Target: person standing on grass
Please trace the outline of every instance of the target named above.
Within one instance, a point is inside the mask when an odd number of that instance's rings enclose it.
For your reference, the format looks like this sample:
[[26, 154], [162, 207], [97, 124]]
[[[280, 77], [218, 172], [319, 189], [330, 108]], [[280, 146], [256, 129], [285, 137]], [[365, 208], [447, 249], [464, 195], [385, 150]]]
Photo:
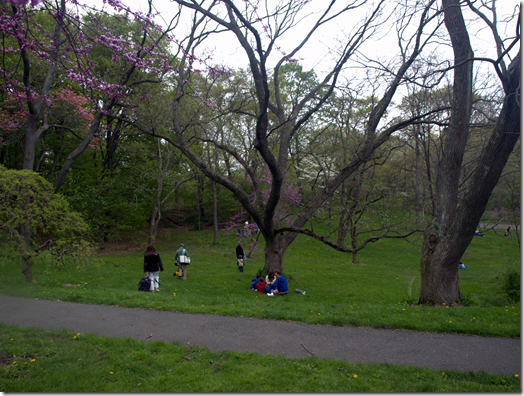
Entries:
[[243, 250], [240, 240], [236, 248], [237, 264], [239, 271], [239, 272], [243, 272], [243, 268], [245, 261], [245, 254]]
[[272, 285], [270, 286], [270, 290], [274, 291], [274, 294], [278, 295], [279, 294], [287, 294], [288, 290], [288, 286], [286, 278], [279, 271], [275, 271], [275, 275], [276, 279]]
[[190, 259], [187, 251], [185, 248], [183, 243], [181, 243], [179, 248], [176, 253], [175, 258], [176, 261], [179, 265], [179, 279], [186, 280], [187, 272], [187, 267], [190, 263]]
[[148, 245], [146, 248], [146, 252], [144, 256], [144, 271], [146, 275], [148, 275], [151, 280], [151, 284], [150, 288], [151, 292], [155, 291], [159, 292], [159, 269], [162, 273], [164, 271], [161, 259], [154, 246], [155, 245]]

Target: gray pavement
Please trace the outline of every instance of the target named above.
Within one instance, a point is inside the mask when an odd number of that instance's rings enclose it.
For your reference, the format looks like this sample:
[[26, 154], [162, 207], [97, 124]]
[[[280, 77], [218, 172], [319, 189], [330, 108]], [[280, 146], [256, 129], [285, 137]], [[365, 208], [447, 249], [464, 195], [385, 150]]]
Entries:
[[341, 327], [240, 317], [180, 313], [110, 306], [43, 300], [0, 295], [0, 322], [21, 327], [33, 327], [46, 330], [67, 329], [75, 332], [96, 334], [113, 337], [127, 336], [140, 340], [149, 341], [158, 340], [208, 348], [212, 351], [232, 351], [279, 355], [291, 358], [314, 356], [355, 362], [421, 366], [434, 369], [452, 369], [462, 371], [483, 371], [499, 374], [521, 374], [521, 348], [520, 339], [512, 339], [365, 328], [347, 326]]

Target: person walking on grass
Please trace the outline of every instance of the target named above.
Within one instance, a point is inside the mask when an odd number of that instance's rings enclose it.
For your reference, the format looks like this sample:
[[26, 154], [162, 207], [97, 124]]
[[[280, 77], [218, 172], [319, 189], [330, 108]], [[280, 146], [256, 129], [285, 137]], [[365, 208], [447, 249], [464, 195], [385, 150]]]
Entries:
[[161, 259], [154, 246], [155, 245], [147, 245], [144, 257], [144, 271], [147, 276], [151, 279], [151, 283], [150, 290], [152, 292], [156, 291], [159, 292], [159, 269], [161, 273], [164, 271]]
[[181, 243], [179, 248], [176, 253], [175, 258], [175, 259], [179, 266], [179, 279], [186, 280], [187, 274], [187, 267], [190, 263], [190, 259], [187, 251], [185, 248], [183, 243]]

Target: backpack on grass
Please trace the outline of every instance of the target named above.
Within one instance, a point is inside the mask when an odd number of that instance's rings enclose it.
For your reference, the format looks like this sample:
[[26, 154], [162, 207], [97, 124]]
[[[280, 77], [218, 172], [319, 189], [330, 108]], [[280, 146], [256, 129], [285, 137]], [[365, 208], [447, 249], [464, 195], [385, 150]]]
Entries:
[[138, 290], [141, 291], [150, 291], [151, 281], [151, 279], [147, 276], [145, 277], [143, 277], [139, 282], [139, 286]]

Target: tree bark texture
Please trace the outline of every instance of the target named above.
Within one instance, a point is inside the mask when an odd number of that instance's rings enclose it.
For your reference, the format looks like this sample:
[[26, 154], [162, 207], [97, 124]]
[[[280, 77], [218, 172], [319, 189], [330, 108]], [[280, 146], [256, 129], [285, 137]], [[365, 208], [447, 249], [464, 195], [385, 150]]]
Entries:
[[22, 271], [25, 277], [27, 282], [33, 282], [32, 272], [32, 268], [33, 262], [32, 255], [28, 252], [28, 248], [30, 245], [30, 240], [32, 229], [32, 227], [20, 227], [20, 233], [15, 233], [14, 238], [17, 245], [23, 261], [22, 264]]
[[276, 271], [283, 272], [283, 257], [288, 244], [282, 244], [282, 239], [280, 235], [278, 236], [271, 236], [265, 236], [266, 245], [265, 246], [265, 260], [264, 271], [270, 272], [271, 271], [275, 272]]
[[424, 234], [421, 264], [421, 291], [419, 304], [442, 304], [453, 305], [461, 296], [458, 277], [458, 266], [462, 256], [473, 238], [475, 229], [486, 207], [487, 202], [520, 135], [520, 52], [508, 68], [505, 90], [506, 95], [500, 115], [488, 143], [484, 148], [475, 172], [462, 198], [459, 203], [458, 188], [461, 163], [466, 142], [471, 104], [471, 62], [463, 62], [472, 56], [466, 29], [461, 13], [458, 0], [443, 0], [445, 15], [445, 22], [452, 40], [456, 64], [454, 81], [453, 104], [449, 129], [445, 140], [444, 153], [439, 169], [434, 220]]

